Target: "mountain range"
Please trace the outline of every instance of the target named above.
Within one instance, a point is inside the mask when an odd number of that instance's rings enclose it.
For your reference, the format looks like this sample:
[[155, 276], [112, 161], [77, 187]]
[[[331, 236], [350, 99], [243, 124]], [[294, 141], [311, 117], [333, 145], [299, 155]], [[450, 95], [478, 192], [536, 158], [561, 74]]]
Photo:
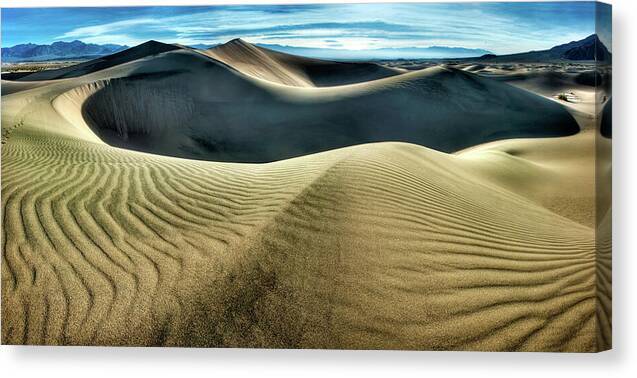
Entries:
[[499, 55], [487, 54], [480, 57], [480, 60], [492, 62], [540, 62], [565, 60], [572, 61], [593, 61], [606, 62], [612, 60], [612, 55], [596, 34], [593, 34], [579, 41], [574, 41], [550, 48], [552, 49], [505, 55]]
[[[585, 39], [564, 44], [545, 50], [505, 55], [495, 55], [485, 49], [474, 49], [459, 47], [436, 46], [424, 47], [389, 48], [358, 50], [351, 50], [328, 48], [314, 48], [287, 46], [275, 44], [256, 44], [256, 46], [284, 53], [320, 59], [345, 60], [404, 59], [459, 59], [476, 58], [484, 61], [497, 62], [513, 61], [522, 62], [533, 62], [562, 60], [581, 61], [608, 61], [612, 60], [612, 55], [595, 33]], [[49, 45], [39, 45], [31, 43], [22, 44], [7, 48], [2, 48], [2, 62], [8, 62], [64, 60], [85, 60], [112, 54], [129, 48], [128, 46], [113, 44], [89, 44], [76, 40], [71, 42], [55, 42]], [[197, 44], [189, 47], [200, 49], [207, 49], [218, 45]]]
[[47, 45], [29, 43], [1, 49], [1, 57], [3, 62], [39, 61], [62, 60], [84, 60], [112, 54], [129, 48], [129, 46], [113, 44], [106, 44], [102, 45], [87, 43], [77, 40], [70, 42], [64, 42], [60, 41]]
[[[290, 54], [322, 59], [352, 60], [387, 59], [405, 58], [410, 59], [461, 58], [490, 54], [488, 50], [457, 47], [436, 46], [426, 47], [390, 48], [359, 50], [351, 50], [328, 48], [311, 48], [288, 46], [273, 44], [256, 44], [256, 46]], [[72, 42], [55, 42], [50, 45], [22, 44], [7, 48], [2, 48], [2, 60], [6, 62], [37, 61], [87, 59], [94, 58], [118, 52], [128, 48], [128, 46], [113, 44], [100, 45], [94, 44], [87, 44], [77, 40]], [[207, 49], [218, 45], [197, 44], [189, 47], [200, 49]]]
[[[256, 43], [255, 46], [284, 53], [319, 59], [346, 60], [364, 60], [387, 59], [426, 59], [449, 58], [461, 58], [481, 56], [487, 54], [492, 54], [489, 50], [458, 47], [436, 46], [422, 47], [388, 48], [357, 50], [352, 50], [329, 48], [317, 48], [299, 47], [274, 44], [264, 44]], [[215, 47], [220, 45], [195, 44], [189, 47], [200, 49], [207, 49]]]
[[375, 49], [353, 50], [326, 48], [313, 48], [286, 46], [274, 44], [256, 44], [257, 46], [285, 53], [320, 59], [355, 60], [388, 59], [395, 59], [399, 58], [408, 59], [426, 59], [449, 58], [462, 58], [479, 56], [492, 53], [488, 50], [459, 47], [438, 46], [422, 47], [386, 48]]

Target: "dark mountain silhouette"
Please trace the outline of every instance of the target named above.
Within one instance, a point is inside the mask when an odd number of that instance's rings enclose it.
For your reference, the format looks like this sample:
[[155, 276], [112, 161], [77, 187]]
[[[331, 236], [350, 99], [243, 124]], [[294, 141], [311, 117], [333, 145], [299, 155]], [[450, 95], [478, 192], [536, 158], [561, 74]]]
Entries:
[[55, 42], [49, 45], [40, 45], [31, 43], [21, 44], [11, 47], [1, 49], [1, 53], [2, 61], [7, 62], [34, 61], [67, 60], [80, 59], [89, 59], [112, 54], [126, 49], [129, 47], [115, 44], [106, 44], [102, 45], [86, 43], [76, 40], [71, 42]]
[[490, 54], [482, 56], [478, 59], [485, 61], [494, 62], [536, 62], [559, 61], [589, 61], [610, 62], [612, 58], [611, 54], [595, 33], [584, 39], [577, 41], [573, 41], [565, 44], [559, 45], [547, 50], [536, 51], [498, 56]]
[[589, 60], [606, 61], [611, 59], [611, 54], [595, 33], [589, 37], [583, 40], [557, 46], [552, 49], [562, 53], [563, 59], [574, 60]]

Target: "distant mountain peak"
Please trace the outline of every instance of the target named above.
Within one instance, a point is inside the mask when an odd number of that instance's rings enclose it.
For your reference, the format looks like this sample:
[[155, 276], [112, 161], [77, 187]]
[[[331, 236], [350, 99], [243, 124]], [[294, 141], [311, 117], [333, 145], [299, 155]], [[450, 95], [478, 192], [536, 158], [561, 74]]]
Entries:
[[555, 46], [547, 50], [531, 51], [523, 53], [495, 56], [486, 56], [480, 57], [485, 60], [506, 61], [556, 61], [560, 60], [579, 61], [593, 61], [604, 62], [612, 60], [612, 55], [596, 34], [592, 34], [581, 40], [573, 41]]
[[562, 55], [565, 59], [572, 60], [588, 60], [605, 61], [610, 60], [611, 54], [596, 34], [593, 34], [588, 37], [579, 41], [575, 41], [552, 48], [562, 51]]
[[555, 46], [548, 50], [553, 51], [565, 51], [577, 47], [587, 46], [595, 44], [601, 44], [603, 45], [597, 34], [593, 34], [583, 39], [574, 41], [573, 41]]

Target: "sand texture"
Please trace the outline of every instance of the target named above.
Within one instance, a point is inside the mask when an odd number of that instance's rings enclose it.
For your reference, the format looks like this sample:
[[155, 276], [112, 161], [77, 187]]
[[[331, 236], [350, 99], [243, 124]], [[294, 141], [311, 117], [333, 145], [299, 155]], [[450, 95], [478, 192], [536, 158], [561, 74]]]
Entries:
[[[610, 194], [603, 184], [611, 178], [610, 132], [602, 127], [600, 88], [567, 75], [552, 81], [550, 69], [515, 67], [516, 73], [493, 66], [441, 65], [408, 72], [371, 63], [326, 62], [271, 52], [238, 40], [204, 52], [153, 41], [113, 56], [54, 71], [43, 71], [2, 85], [2, 342], [8, 344], [184, 346], [515, 351], [600, 351], [611, 347]], [[581, 101], [568, 104], [554, 97], [560, 92], [573, 90]]]

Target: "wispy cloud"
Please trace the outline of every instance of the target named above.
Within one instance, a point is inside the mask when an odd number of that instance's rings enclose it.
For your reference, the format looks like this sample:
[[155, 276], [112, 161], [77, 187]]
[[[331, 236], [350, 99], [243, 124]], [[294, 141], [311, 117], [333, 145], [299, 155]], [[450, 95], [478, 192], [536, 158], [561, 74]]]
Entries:
[[104, 34], [88, 37], [84, 37], [80, 39], [86, 43], [103, 44], [107, 44], [114, 43], [115, 40], [117, 44], [130, 46], [134, 46], [138, 45], [147, 41], [146, 39], [141, 39], [130, 35], [124, 34]]
[[84, 39], [92, 37], [98, 37], [112, 33], [130, 29], [142, 25], [157, 24], [161, 20], [148, 18], [141, 18], [139, 19], [132, 19], [84, 27], [75, 28], [59, 36], [53, 37], [56, 39], [65, 40], [75, 38], [82, 38]]
[[[506, 53], [545, 48], [574, 39], [582, 38], [595, 32], [594, 2], [578, 3], [490, 3], [346, 4], [257, 6], [169, 7], [108, 8], [21, 9], [2, 10], [2, 30], [3, 44], [9, 41], [33, 42], [80, 39], [87, 42], [134, 44], [150, 39], [186, 44], [215, 44], [239, 37], [253, 42], [286, 44], [301, 47], [375, 48], [443, 45], [485, 49], [500, 53]], [[51, 23], [42, 23], [47, 18]]]

